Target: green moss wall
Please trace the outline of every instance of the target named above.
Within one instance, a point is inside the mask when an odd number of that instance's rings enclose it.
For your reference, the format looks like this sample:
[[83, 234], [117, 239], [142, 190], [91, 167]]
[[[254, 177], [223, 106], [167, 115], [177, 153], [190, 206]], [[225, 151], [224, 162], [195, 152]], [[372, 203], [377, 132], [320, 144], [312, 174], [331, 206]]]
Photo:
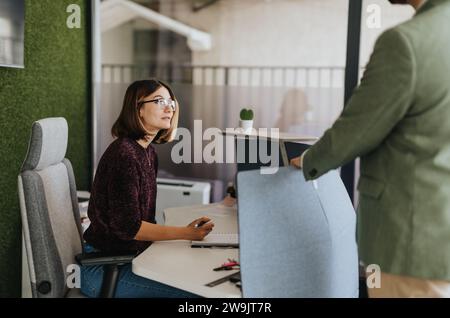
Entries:
[[[21, 164], [26, 154], [31, 125], [34, 121], [47, 117], [63, 116], [67, 119], [69, 127], [69, 142], [66, 157], [70, 159], [73, 165], [78, 189], [87, 189], [90, 175], [90, 129], [89, 116], [90, 112], [89, 37], [89, 0], [26, 0], [25, 45], [25, 69], [0, 68], [0, 281], [0, 297], [20, 297], [21, 285], [21, 230], [20, 213], [17, 189], [17, 178]], [[68, 4], [78, 4], [81, 8], [81, 29], [69, 29], [66, 25], [67, 18], [70, 14], [65, 12]]]

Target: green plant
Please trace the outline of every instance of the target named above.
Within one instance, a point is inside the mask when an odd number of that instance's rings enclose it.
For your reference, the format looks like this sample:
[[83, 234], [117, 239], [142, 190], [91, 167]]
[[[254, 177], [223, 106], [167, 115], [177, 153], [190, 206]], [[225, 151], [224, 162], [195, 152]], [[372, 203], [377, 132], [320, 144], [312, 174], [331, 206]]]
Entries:
[[240, 112], [240, 119], [243, 120], [253, 120], [254, 115], [253, 110], [243, 108]]

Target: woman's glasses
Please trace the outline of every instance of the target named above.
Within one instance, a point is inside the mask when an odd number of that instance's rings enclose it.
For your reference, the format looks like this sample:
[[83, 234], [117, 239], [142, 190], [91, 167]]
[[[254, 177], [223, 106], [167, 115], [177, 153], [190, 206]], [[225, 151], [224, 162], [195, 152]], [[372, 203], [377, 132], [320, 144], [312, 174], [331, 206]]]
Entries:
[[173, 112], [174, 111], [176, 110], [176, 103], [174, 100], [170, 99], [158, 98], [159, 99], [155, 99], [146, 101], [142, 101], [137, 104], [141, 105], [147, 103], [154, 103], [158, 105], [159, 105], [160, 109], [163, 110], [167, 107], [169, 106]]

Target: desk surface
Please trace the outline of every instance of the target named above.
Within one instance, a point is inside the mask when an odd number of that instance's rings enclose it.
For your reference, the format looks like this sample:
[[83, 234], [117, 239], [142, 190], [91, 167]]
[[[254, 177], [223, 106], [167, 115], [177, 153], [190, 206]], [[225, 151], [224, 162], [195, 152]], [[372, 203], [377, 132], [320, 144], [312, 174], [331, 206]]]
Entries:
[[[132, 269], [135, 274], [181, 289], [206, 297], [241, 297], [241, 290], [229, 282], [223, 283], [214, 287], [207, 287], [205, 284], [231, 274], [237, 271], [213, 271], [214, 268], [219, 266], [230, 258], [239, 259], [239, 250], [235, 248], [190, 248], [190, 241], [178, 240], [176, 241], [162, 241], [153, 243], [150, 247], [133, 260]], [[210, 204], [166, 209], [164, 213], [166, 225], [179, 226], [185, 226], [196, 218], [207, 215], [215, 222], [214, 232], [237, 232], [237, 211], [235, 207], [231, 208], [218, 204]]]

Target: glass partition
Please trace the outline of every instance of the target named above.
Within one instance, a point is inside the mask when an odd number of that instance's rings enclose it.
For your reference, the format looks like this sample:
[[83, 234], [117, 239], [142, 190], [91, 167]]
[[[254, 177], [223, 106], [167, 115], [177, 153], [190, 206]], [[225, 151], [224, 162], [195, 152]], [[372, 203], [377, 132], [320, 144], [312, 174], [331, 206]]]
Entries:
[[[251, 108], [254, 112], [254, 128], [278, 128], [280, 132], [319, 137], [336, 119], [343, 107], [348, 1], [316, 0], [293, 1], [289, 0], [256, 0], [196, 1], [184, 0], [142, 1], [131, 1], [142, 9], [135, 12], [125, 5], [112, 8], [106, 1], [102, 2], [101, 26], [102, 30], [102, 70], [101, 103], [98, 115], [96, 163], [111, 141], [110, 128], [120, 112], [126, 87], [134, 80], [154, 77], [167, 81], [173, 88], [180, 102], [180, 127], [187, 128], [194, 137], [194, 120], [201, 120], [201, 134], [208, 128], [215, 127], [221, 129], [238, 127], [239, 123], [239, 113], [242, 108]], [[232, 164], [199, 162], [195, 163], [175, 163], [170, 155], [175, 143], [157, 146], [159, 158], [160, 176], [165, 176], [216, 179], [225, 183], [234, 179], [236, 166]], [[202, 44], [200, 40], [183, 34], [183, 26], [209, 35], [211, 43]], [[159, 15], [170, 19], [165, 23], [158, 19]], [[203, 149], [211, 140], [202, 140]], [[157, 18], [152, 17], [151, 12], [157, 12]]]

